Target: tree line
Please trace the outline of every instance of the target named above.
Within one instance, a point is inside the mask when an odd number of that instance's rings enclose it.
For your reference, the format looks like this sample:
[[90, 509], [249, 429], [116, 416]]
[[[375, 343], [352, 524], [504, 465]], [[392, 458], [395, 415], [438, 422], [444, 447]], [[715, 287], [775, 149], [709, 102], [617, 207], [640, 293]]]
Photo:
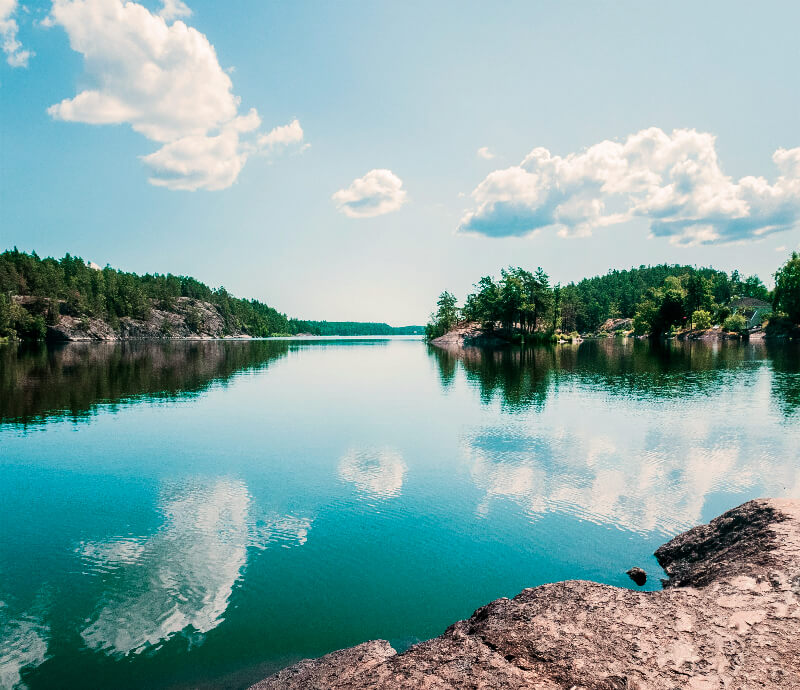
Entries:
[[116, 329], [124, 317], [147, 320], [154, 308], [172, 312], [178, 298], [190, 298], [215, 305], [223, 317], [225, 334], [243, 333], [255, 337], [309, 333], [315, 335], [390, 335], [423, 333], [423, 327], [394, 328], [382, 323], [334, 322], [291, 319], [263, 302], [234, 297], [224, 287], [212, 288], [192, 277], [169, 274], [152, 274], [138, 275], [109, 267], [101, 268], [87, 264], [83, 259], [67, 254], [61, 259], [39, 257], [35, 252], [27, 253], [14, 249], [0, 253], [0, 338], [7, 337], [31, 340], [43, 339], [47, 333], [47, 327], [56, 324], [62, 315], [102, 319]]
[[314, 321], [295, 319], [289, 319], [289, 331], [293, 334], [306, 334], [318, 336], [378, 336], [401, 335], [423, 335], [425, 331], [424, 326], [410, 326], [394, 327], [385, 323], [371, 322], [354, 322]]
[[431, 340], [453, 329], [460, 320], [479, 323], [485, 332], [501, 334], [511, 339], [548, 339], [557, 331], [568, 333], [595, 333], [608, 319], [632, 319], [632, 329], [638, 334], [658, 335], [685, 328], [707, 328], [716, 323], [731, 331], [743, 331], [747, 325], [741, 314], [734, 314], [738, 301], [747, 298], [771, 304], [773, 311], [770, 322], [774, 329], [785, 329], [800, 322], [800, 255], [794, 254], [775, 274], [776, 287], [771, 293], [757, 275], [744, 277], [736, 270], [730, 274], [710, 268], [666, 264], [610, 271], [606, 275], [589, 278], [562, 286], [552, 283], [542, 268], [531, 271], [519, 268], [502, 269], [499, 278], [484, 276], [476, 284], [459, 309], [455, 295], [446, 291], [439, 296], [436, 309], [426, 327], [426, 336]]
[[[140, 275], [107, 267], [100, 269], [89, 265], [83, 259], [66, 254], [62, 259], [41, 258], [34, 252], [29, 254], [15, 249], [0, 254], [0, 336], [14, 336], [25, 339], [41, 339], [46, 335], [47, 325], [54, 325], [61, 314], [79, 317], [95, 317], [106, 321], [115, 328], [124, 317], [146, 320], [154, 307], [170, 311], [176, 299], [183, 297], [209, 302], [217, 307], [224, 321], [226, 333], [244, 333], [254, 336], [265, 336], [278, 332], [288, 332], [288, 317], [260, 301], [236, 298], [223, 287], [213, 289], [191, 277], [168, 274], [150, 274]], [[21, 302], [13, 296], [37, 298]]]

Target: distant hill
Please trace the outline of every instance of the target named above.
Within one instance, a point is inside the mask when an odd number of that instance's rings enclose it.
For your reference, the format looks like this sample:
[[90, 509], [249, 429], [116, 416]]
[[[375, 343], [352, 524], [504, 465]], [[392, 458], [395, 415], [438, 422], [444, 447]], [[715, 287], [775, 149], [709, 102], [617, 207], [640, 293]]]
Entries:
[[0, 253], [0, 338], [80, 340], [207, 338], [247, 336], [260, 337], [306, 333], [317, 335], [389, 335], [420, 334], [425, 330], [418, 326], [395, 328], [382, 323], [307, 321], [292, 319], [263, 302], [234, 297], [224, 287], [212, 288], [192, 277], [163, 274], [138, 275], [108, 267], [103, 268], [68, 254], [61, 259], [41, 258], [35, 253], [20, 252], [16, 248]]
[[307, 334], [319, 336], [355, 336], [370, 335], [377, 336], [400, 335], [423, 335], [425, 331], [425, 326], [412, 326], [392, 327], [385, 323], [365, 322], [355, 322], [313, 321], [290, 319], [289, 324], [290, 332], [294, 334]]

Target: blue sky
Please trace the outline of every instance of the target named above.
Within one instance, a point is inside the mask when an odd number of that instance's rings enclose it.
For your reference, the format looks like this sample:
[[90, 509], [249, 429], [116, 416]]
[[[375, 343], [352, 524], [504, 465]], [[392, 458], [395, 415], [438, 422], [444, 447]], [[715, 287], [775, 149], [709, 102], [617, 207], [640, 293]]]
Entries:
[[120, 0], [58, 0], [54, 3], [0, 0], [0, 28], [7, 52], [0, 70], [0, 244], [52, 255], [72, 254], [128, 270], [190, 274], [243, 296], [256, 297], [296, 317], [421, 323], [445, 287], [463, 298], [473, 281], [508, 264], [543, 268], [561, 283], [641, 263], [678, 262], [758, 273], [765, 281], [800, 243], [800, 6], [796, 3], [502, 2], [186, 2], [144, 2], [124, 8]]

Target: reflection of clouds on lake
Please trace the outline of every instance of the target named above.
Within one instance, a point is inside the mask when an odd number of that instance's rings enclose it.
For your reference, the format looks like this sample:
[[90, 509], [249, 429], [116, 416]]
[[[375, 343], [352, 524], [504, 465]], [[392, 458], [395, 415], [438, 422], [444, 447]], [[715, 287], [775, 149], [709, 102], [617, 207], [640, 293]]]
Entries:
[[402, 456], [398, 451], [390, 448], [370, 449], [350, 450], [341, 458], [338, 469], [339, 476], [344, 480], [353, 483], [358, 491], [373, 498], [384, 499], [396, 496], [400, 494], [407, 468]]
[[120, 538], [113, 538], [103, 542], [82, 542], [76, 550], [81, 556], [89, 572], [108, 572], [121, 566], [135, 563], [143, 553], [144, 547], [140, 540], [132, 537], [122, 537]]
[[311, 519], [292, 516], [281, 516], [259, 521], [255, 524], [249, 545], [262, 550], [266, 549], [270, 544], [279, 543], [284, 546], [288, 546], [294, 543], [301, 545], [306, 543], [311, 524]]
[[0, 601], [0, 688], [23, 688], [22, 675], [23, 670], [37, 667], [47, 659], [48, 641], [50, 630], [38, 614], [29, 613], [12, 620], [8, 617], [6, 604]]
[[500, 418], [464, 437], [464, 449], [475, 484], [485, 493], [477, 508], [478, 515], [488, 515], [496, 499], [511, 500], [533, 519], [548, 513], [571, 514], [578, 518], [643, 533], [673, 534], [702, 521], [706, 498], [713, 493], [754, 493], [773, 496], [796, 495], [800, 486], [800, 438], [761, 413], [756, 416], [759, 421], [741, 423], [742, 415], [731, 415], [738, 422], [729, 422], [722, 404], [715, 414], [705, 409], [695, 417], [679, 405], [635, 412], [625, 405], [593, 407], [590, 418], [564, 414], [554, 405], [551, 414]]
[[92, 623], [80, 633], [88, 646], [115, 654], [138, 653], [149, 645], [154, 645], [181, 631], [205, 633], [221, 624], [234, 587], [246, 563], [248, 545], [263, 548], [274, 542], [304, 544], [311, 520], [286, 516], [252, 523], [250, 517], [252, 499], [243, 481], [216, 478], [211, 481], [198, 481], [164, 490], [160, 505], [165, 524], [154, 535], [140, 539], [125, 538], [80, 544], [78, 550], [89, 570], [104, 577], [107, 593]]

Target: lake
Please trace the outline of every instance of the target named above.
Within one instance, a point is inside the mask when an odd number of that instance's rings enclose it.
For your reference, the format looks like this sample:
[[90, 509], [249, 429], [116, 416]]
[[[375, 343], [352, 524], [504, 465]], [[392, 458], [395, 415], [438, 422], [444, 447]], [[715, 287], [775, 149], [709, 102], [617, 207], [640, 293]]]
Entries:
[[553, 347], [450, 352], [402, 339], [288, 340], [0, 346], [0, 687], [241, 688], [288, 664], [373, 638], [386, 638], [399, 650], [435, 635], [488, 601], [549, 581], [578, 577], [635, 589], [624, 571], [635, 565], [651, 575], [645, 588], [658, 589], [661, 572], [651, 553], [672, 535], [757, 496], [800, 496], [800, 351], [791, 345], [672, 343], [660, 346], [630, 339], [610, 339]]

